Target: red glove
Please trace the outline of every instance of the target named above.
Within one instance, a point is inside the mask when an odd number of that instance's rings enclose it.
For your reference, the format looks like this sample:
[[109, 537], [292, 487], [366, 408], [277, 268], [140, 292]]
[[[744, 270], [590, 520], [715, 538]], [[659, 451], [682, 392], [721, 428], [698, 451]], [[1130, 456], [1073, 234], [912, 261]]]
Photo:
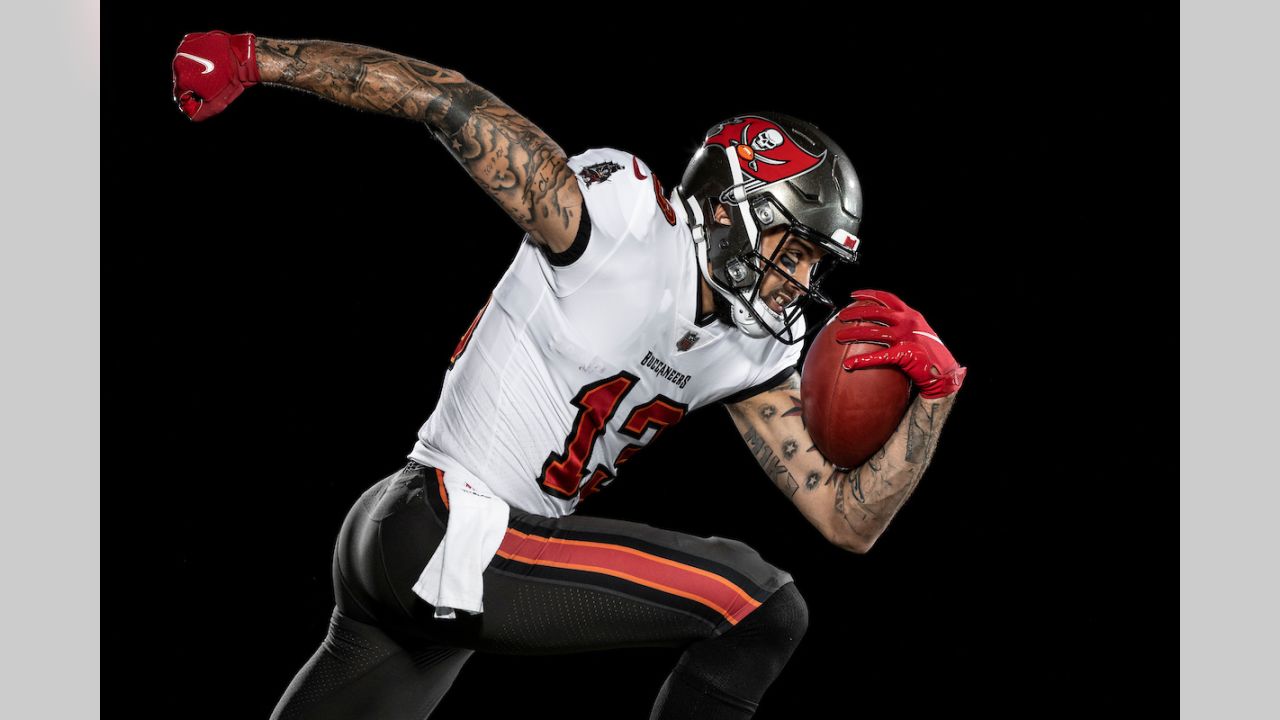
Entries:
[[221, 112], [247, 88], [256, 84], [260, 81], [253, 34], [230, 35], [222, 31], [185, 34], [172, 62], [173, 98], [183, 112], [193, 121], [203, 121]]
[[919, 312], [909, 307], [892, 293], [876, 290], [859, 290], [850, 294], [854, 300], [872, 300], [880, 305], [849, 305], [839, 312], [837, 319], [842, 322], [867, 321], [880, 324], [851, 325], [837, 330], [836, 341], [843, 343], [858, 343], [867, 342], [888, 345], [885, 350], [848, 357], [843, 364], [846, 370], [894, 364], [901, 368], [920, 389], [920, 394], [927, 398], [940, 398], [956, 393], [968, 370], [960, 366]]

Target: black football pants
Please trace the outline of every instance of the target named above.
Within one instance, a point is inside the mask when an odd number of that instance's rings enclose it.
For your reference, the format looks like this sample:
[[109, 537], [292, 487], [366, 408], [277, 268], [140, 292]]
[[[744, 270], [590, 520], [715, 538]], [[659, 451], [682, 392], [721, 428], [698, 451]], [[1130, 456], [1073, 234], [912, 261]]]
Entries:
[[433, 608], [410, 590], [442, 537], [448, 517], [447, 496], [439, 471], [412, 463], [374, 485], [354, 504], [339, 533], [332, 569], [336, 601], [327, 638], [286, 689], [271, 718], [427, 718], [473, 651], [523, 655], [555, 654], [629, 647], [684, 647], [682, 658], [659, 691], [650, 718], [710, 720], [751, 717], [763, 693], [781, 671], [807, 627], [807, 609], [789, 575], [767, 563], [744, 543], [719, 537], [703, 538], [624, 521], [574, 516], [551, 518], [512, 510], [502, 546], [484, 573], [484, 613], [473, 615], [458, 610], [456, 619], [436, 619]]

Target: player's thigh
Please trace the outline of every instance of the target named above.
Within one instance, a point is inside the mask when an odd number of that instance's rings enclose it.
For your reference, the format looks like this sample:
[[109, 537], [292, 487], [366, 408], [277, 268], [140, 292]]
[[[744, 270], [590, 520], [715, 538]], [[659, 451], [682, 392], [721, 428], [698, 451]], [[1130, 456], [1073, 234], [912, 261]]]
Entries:
[[335, 608], [328, 633], [322, 644], [294, 678], [280, 699], [271, 717], [275, 720], [344, 720], [352, 718], [426, 718], [450, 687], [472, 651], [406, 639], [394, 639], [377, 627], [351, 619]]
[[415, 637], [456, 647], [507, 653], [536, 654], [647, 646], [679, 647], [720, 634], [740, 622], [792, 578], [740, 541], [717, 537], [700, 537], [633, 522], [578, 516], [554, 518], [511, 510], [502, 544], [484, 573], [484, 613], [473, 615], [460, 611], [455, 619], [434, 618], [434, 608], [413, 593], [411, 588], [443, 536], [449, 517], [447, 499], [434, 469], [413, 465], [370, 488], [347, 516], [335, 551], [334, 582], [339, 608], [350, 616], [377, 626], [397, 637]]
[[790, 575], [769, 563], [743, 542], [719, 537], [700, 537], [633, 522], [581, 516], [553, 518], [512, 511], [503, 543], [485, 574], [485, 613], [474, 646], [487, 651], [513, 653], [562, 652], [645, 646], [681, 647], [698, 640], [718, 636], [747, 617], [783, 585], [792, 580]]

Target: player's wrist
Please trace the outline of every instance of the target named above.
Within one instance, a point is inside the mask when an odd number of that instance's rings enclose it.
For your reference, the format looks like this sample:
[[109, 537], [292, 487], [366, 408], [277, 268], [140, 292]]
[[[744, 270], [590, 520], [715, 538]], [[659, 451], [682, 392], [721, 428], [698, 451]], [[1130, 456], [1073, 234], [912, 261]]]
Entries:
[[962, 386], [967, 371], [966, 367], [956, 367], [924, 385], [920, 385], [920, 396], [923, 401], [936, 402], [952, 399]]
[[271, 44], [279, 41], [255, 35], [254, 44], [254, 64], [259, 76], [259, 82], [268, 83], [284, 83], [285, 62], [278, 54], [271, 51]]
[[261, 81], [260, 71], [257, 56], [256, 36], [251, 33], [243, 33], [231, 36], [231, 51], [238, 61], [237, 76], [243, 86], [248, 87]]

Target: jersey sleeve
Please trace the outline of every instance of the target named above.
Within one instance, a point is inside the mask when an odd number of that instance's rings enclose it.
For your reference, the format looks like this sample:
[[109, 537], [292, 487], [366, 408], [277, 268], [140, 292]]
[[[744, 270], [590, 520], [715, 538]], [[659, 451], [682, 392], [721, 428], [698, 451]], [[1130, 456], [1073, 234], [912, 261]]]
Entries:
[[[791, 373], [800, 371], [799, 362], [804, 343], [788, 345], [770, 339], [761, 367], [746, 386], [722, 398], [718, 402], [722, 404], [731, 404], [740, 402], [775, 387], [784, 381]], [[793, 329], [801, 335], [805, 332], [804, 318], [801, 318]]]
[[561, 297], [571, 294], [586, 283], [627, 243], [643, 243], [651, 240], [653, 224], [659, 220], [673, 225], [675, 216], [648, 166], [632, 154], [613, 148], [595, 148], [570, 157], [568, 163], [574, 173], [584, 200], [584, 210], [577, 235], [571, 246], [563, 252], [553, 253], [539, 246], [543, 274], [554, 292]]

